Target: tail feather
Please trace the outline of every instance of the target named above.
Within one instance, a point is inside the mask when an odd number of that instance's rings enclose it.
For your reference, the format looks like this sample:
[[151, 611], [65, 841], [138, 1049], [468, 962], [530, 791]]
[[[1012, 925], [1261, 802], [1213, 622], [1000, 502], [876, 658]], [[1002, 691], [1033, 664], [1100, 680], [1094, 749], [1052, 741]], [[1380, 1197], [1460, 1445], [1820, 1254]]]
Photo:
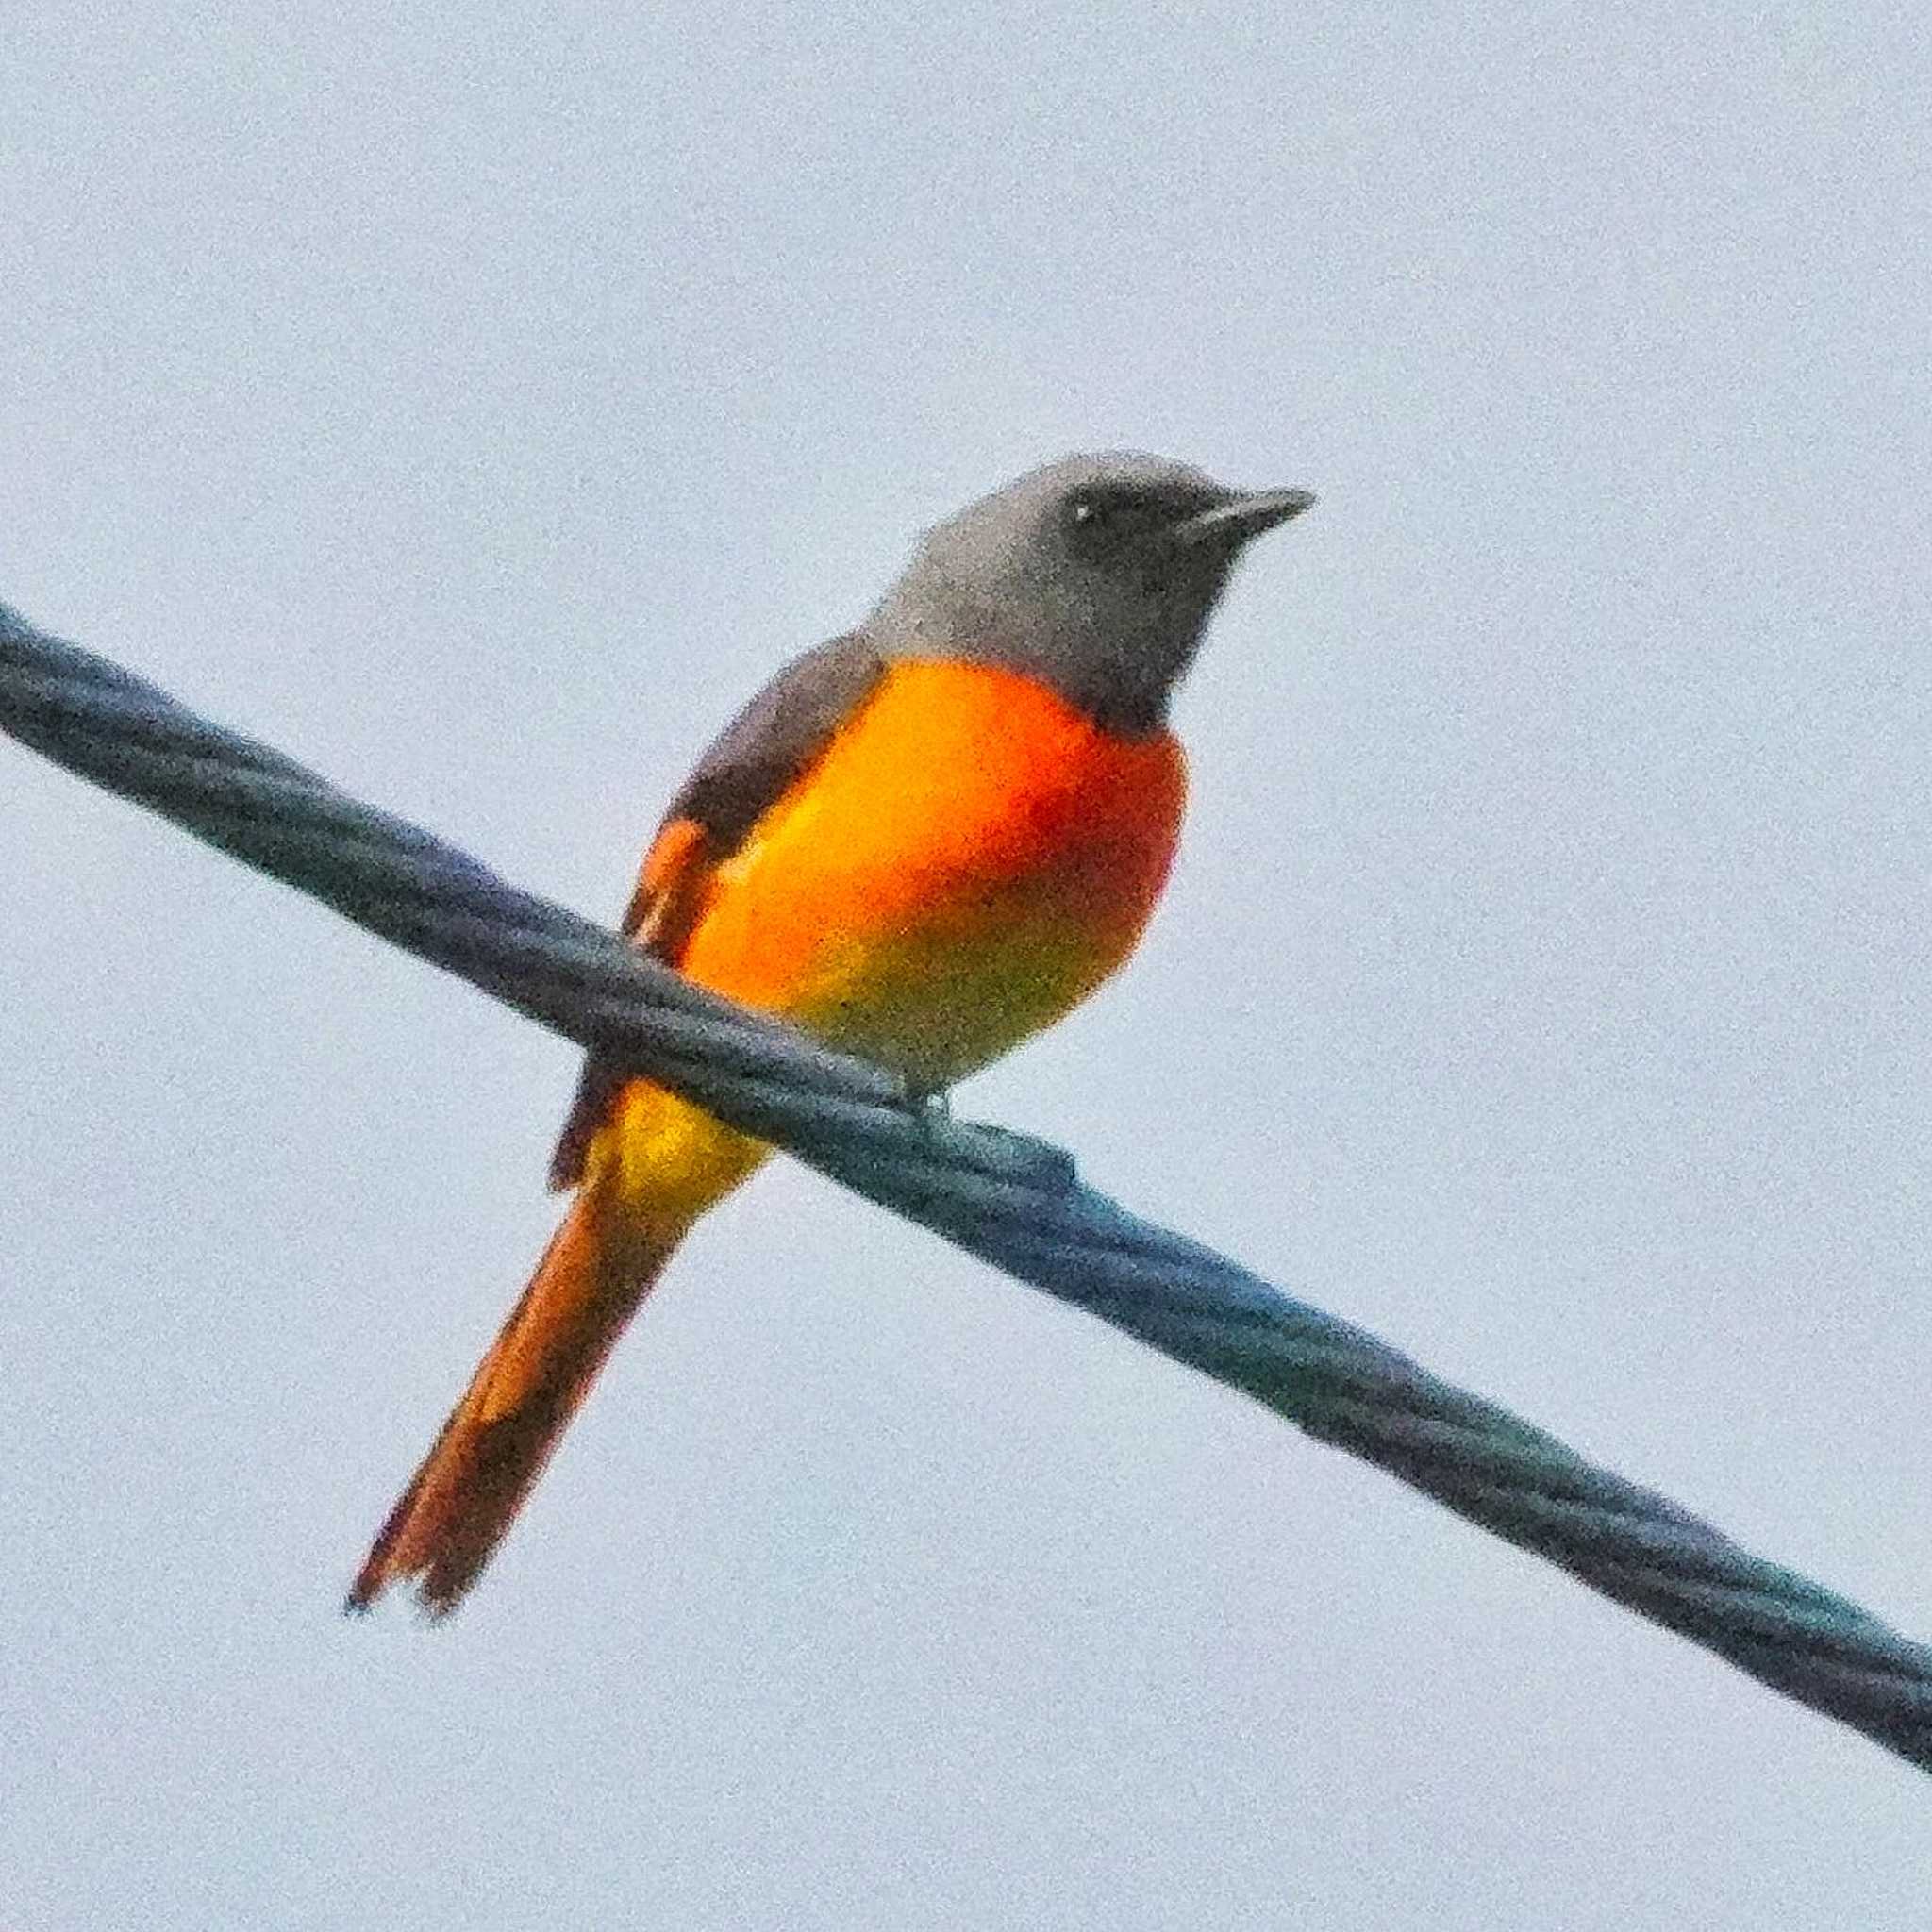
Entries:
[[600, 1213], [598, 1191], [586, 1188], [553, 1238], [535, 1274], [409, 1485], [396, 1504], [349, 1591], [345, 1608], [365, 1611], [391, 1584], [413, 1578], [421, 1607], [437, 1618], [453, 1611], [497, 1548], [625, 1325], [677, 1245], [683, 1224], [648, 1232]]

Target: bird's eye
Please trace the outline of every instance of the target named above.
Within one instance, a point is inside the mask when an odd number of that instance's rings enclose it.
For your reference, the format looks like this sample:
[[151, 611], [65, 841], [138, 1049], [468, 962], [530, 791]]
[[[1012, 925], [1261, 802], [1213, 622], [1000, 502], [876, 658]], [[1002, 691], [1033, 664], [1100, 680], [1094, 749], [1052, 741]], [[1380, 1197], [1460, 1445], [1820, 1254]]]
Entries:
[[1108, 498], [1096, 495], [1081, 495], [1074, 498], [1067, 507], [1066, 516], [1070, 535], [1076, 548], [1084, 552], [1090, 552], [1104, 546], [1118, 526], [1117, 504]]

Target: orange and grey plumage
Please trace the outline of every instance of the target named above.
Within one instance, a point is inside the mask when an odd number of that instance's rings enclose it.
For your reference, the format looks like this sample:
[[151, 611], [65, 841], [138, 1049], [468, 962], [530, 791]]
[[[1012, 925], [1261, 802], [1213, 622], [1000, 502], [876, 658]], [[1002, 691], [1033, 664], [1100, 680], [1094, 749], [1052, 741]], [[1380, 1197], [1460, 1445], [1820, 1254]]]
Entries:
[[[941, 1091], [1058, 1019], [1112, 974], [1135, 946], [1167, 877], [1183, 810], [1185, 767], [1165, 709], [1242, 543], [1307, 506], [1304, 492], [1236, 493], [1187, 467], [1145, 458], [1086, 458], [1037, 471], [941, 526], [866, 625], [782, 672], [719, 739], [678, 795], [645, 858], [625, 930], [699, 983], [895, 1070], [919, 1091]], [[769, 1151], [663, 1089], [590, 1062], [551, 1171], [576, 1196], [530, 1284], [377, 1540], [349, 1593], [364, 1608], [392, 1582], [410, 1579], [433, 1614], [453, 1609], [493, 1552], [624, 1328], [692, 1222], [750, 1174]]]

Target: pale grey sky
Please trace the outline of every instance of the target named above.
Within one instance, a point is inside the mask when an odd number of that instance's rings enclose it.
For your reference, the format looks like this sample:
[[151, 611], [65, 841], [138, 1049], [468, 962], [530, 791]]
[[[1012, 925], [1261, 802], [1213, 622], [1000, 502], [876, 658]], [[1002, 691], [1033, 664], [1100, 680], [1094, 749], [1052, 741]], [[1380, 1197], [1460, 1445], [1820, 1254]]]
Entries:
[[[649, 823], [710, 730], [777, 661], [862, 613], [921, 525], [1009, 473], [1071, 447], [1144, 445], [1323, 499], [1248, 564], [1180, 708], [1196, 782], [1184, 860], [1140, 961], [1087, 1012], [967, 1090], [961, 1107], [1064, 1140], [1097, 1183], [1351, 1317], [1923, 1635], [1932, 1634], [1932, 666], [1927, 660], [1929, 35], [1910, 6], [1078, 8], [395, 10], [161, 7], [11, 8], [0, 33], [0, 596], [586, 911], [615, 916]], [[1925, 1778], [1191, 1375], [791, 1169], [767, 1174], [700, 1233], [636, 1328], [485, 1587], [448, 1627], [336, 1617], [348, 1575], [545, 1238], [541, 1167], [574, 1073], [569, 1048], [149, 819], [0, 744], [0, 1919], [13, 1926], [813, 1928], [1921, 1927], [1932, 1870]]]

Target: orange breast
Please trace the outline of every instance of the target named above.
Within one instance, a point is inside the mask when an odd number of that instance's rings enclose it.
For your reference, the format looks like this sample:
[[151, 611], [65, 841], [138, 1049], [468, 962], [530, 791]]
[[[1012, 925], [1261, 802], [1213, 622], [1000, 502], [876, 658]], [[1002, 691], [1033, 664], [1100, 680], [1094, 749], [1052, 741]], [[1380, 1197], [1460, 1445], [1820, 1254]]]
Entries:
[[1185, 791], [1183, 755], [1173, 737], [1117, 740], [1034, 681], [990, 667], [918, 662], [895, 666], [808, 778], [768, 813], [741, 850], [719, 869], [684, 950], [681, 968], [693, 978], [749, 1004], [789, 1016], [832, 1041], [877, 1058], [928, 1088], [948, 1084], [1054, 1020], [1105, 979], [1134, 947], [1172, 863]]

